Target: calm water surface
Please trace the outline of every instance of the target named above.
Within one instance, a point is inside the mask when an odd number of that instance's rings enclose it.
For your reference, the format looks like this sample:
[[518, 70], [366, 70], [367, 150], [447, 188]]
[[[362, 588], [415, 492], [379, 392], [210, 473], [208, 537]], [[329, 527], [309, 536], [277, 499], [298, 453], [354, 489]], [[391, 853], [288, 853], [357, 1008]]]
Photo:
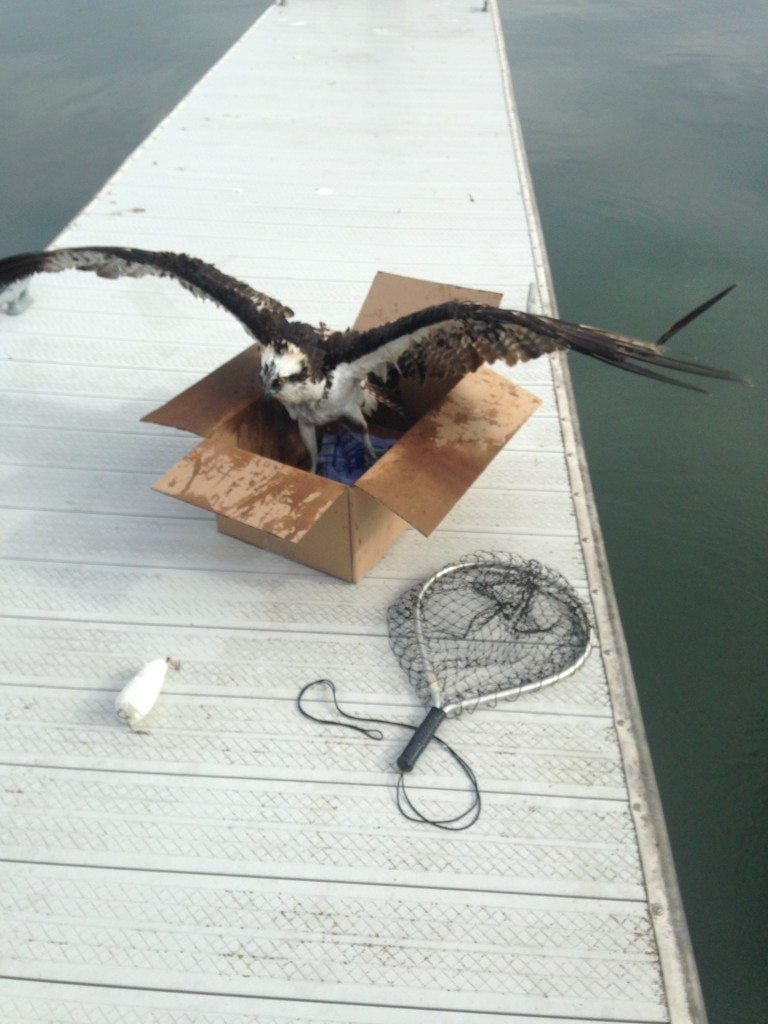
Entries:
[[768, 1020], [765, 845], [766, 831], [766, 694], [768, 464], [766, 459], [768, 363], [768, 12], [761, 2], [562, 2], [501, 0], [506, 39], [561, 315], [653, 337], [688, 308], [735, 280], [739, 290], [673, 343], [673, 351], [736, 369], [758, 385], [750, 392], [722, 385], [704, 399], [573, 360], [572, 369], [590, 469], [711, 1024], [764, 1024]]
[[[768, 896], [765, 885], [766, 607], [768, 476], [766, 469], [766, 325], [768, 321], [768, 19], [762, 2], [500, 0], [506, 39], [561, 315], [652, 337], [688, 308], [735, 279], [739, 290], [676, 342], [673, 350], [740, 371], [759, 384], [750, 392], [722, 385], [707, 399], [579, 362], [572, 367], [592, 478], [712, 1024], [765, 1024]], [[0, 252], [44, 246], [88, 200], [107, 177], [267, 4], [250, 0], [100, 0], [0, 0], [0, 190]]]

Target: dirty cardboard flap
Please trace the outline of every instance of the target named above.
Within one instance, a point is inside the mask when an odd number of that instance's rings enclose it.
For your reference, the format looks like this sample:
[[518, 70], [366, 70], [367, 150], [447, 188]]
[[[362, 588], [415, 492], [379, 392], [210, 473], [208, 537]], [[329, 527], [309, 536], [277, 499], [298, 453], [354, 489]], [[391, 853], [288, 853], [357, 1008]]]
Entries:
[[271, 460], [226, 443], [210, 439], [196, 446], [153, 486], [161, 492], [294, 543], [300, 540], [337, 499], [345, 496], [346, 489], [343, 485]]
[[450, 301], [466, 301], [495, 306], [500, 306], [502, 293], [481, 289], [475, 289], [425, 280], [379, 271], [375, 276], [354, 325], [355, 330], [368, 330], [430, 306], [437, 305]]
[[234, 406], [248, 399], [252, 400], [262, 391], [259, 373], [260, 361], [260, 345], [253, 344], [160, 407], [142, 417], [142, 421], [176, 428], [206, 437]]
[[430, 534], [506, 443], [541, 403], [538, 398], [509, 382], [490, 369], [482, 368], [461, 379], [436, 408], [424, 415], [355, 485], [426, 535]]

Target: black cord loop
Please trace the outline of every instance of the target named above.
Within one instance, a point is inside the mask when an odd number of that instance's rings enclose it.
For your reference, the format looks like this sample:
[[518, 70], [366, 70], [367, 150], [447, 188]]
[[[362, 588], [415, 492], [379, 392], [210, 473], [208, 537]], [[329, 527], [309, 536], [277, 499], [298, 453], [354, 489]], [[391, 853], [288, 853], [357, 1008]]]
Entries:
[[[396, 801], [398, 809], [405, 818], [414, 822], [426, 824], [448, 831], [460, 831], [470, 828], [478, 819], [481, 812], [481, 795], [476, 775], [467, 762], [444, 740], [436, 735], [431, 741], [439, 744], [462, 770], [471, 784], [472, 800], [468, 808], [456, 816], [440, 819], [430, 818], [415, 805], [406, 787], [404, 773], [399, 773], [396, 785]], [[324, 725], [335, 725], [359, 732], [371, 739], [378, 741], [384, 740], [384, 735], [380, 729], [368, 729], [362, 726], [327, 718], [322, 718], [307, 711], [302, 702], [307, 691], [316, 686], [326, 686], [330, 691], [334, 707], [339, 715], [350, 720], [405, 728], [415, 732], [417, 727], [403, 722], [355, 715], [342, 709], [338, 702], [335, 685], [330, 679], [322, 678], [306, 684], [300, 691], [297, 698], [297, 708], [304, 717]]]

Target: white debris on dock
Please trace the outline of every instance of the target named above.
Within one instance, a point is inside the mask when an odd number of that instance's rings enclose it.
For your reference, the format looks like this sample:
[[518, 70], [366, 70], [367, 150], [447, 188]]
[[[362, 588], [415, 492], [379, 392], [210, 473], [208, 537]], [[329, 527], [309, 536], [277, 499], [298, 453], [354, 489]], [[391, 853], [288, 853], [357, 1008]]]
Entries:
[[145, 664], [133, 678], [120, 690], [115, 699], [115, 707], [118, 718], [132, 729], [137, 729], [154, 707], [164, 684], [169, 666], [178, 670], [180, 664], [167, 657], [153, 660]]

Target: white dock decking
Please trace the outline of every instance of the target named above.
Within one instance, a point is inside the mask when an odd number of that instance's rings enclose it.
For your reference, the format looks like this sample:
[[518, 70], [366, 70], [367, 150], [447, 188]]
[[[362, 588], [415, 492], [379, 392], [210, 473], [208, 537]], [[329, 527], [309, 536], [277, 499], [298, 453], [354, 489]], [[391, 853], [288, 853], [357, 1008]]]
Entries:
[[[455, 1024], [478, 1021], [701, 1022], [704, 1017], [626, 660], [594, 528], [562, 365], [542, 360], [509, 373], [545, 403], [428, 541], [408, 531], [360, 585], [342, 583], [218, 534], [211, 516], [150, 491], [150, 484], [192, 446], [192, 437], [141, 423], [139, 418], [249, 343], [233, 319], [169, 283], [151, 280], [108, 282], [72, 273], [33, 281], [31, 309], [0, 323], [0, 407], [2, 418], [0, 689], [3, 816], [0, 1020], [13, 1024], [316, 1024]], [[116, 244], [184, 251], [216, 263], [290, 305], [301, 319], [348, 326], [378, 269], [504, 292], [505, 305], [525, 308], [531, 293], [552, 306], [495, 10], [483, 14], [479, 0], [292, 0], [267, 12], [128, 161], [56, 244]], [[603, 644], [575, 678], [536, 695], [446, 724], [442, 731], [480, 776], [485, 811], [476, 827], [456, 835], [406, 822], [394, 808], [392, 765], [404, 737], [392, 729], [383, 744], [304, 720], [294, 705], [301, 684], [329, 676], [352, 711], [416, 721], [421, 713], [387, 644], [385, 610], [402, 589], [459, 554], [489, 548], [517, 551], [560, 569], [593, 604]], [[114, 718], [114, 693], [146, 660], [167, 654], [181, 660], [144, 732], [131, 734]], [[431, 806], [458, 809], [465, 800], [447, 763], [430, 749], [414, 782], [439, 792]]]

